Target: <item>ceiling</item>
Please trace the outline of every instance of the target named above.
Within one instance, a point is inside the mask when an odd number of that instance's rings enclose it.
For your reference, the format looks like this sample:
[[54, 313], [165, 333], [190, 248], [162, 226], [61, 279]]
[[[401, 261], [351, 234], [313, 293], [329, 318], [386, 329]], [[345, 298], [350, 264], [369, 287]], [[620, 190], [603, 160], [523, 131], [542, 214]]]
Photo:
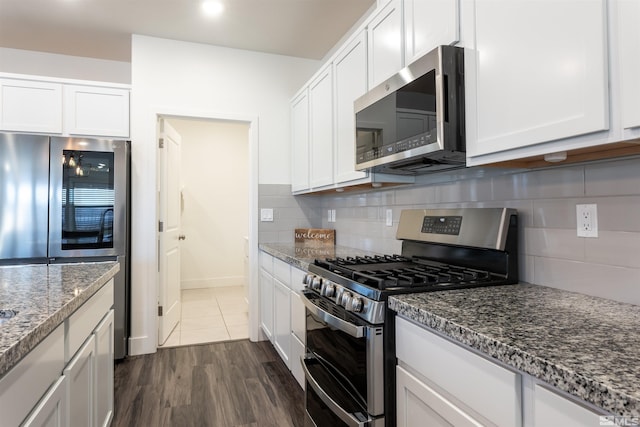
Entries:
[[314, 59], [322, 59], [349, 29], [375, 4], [377, 0], [222, 0], [226, 8], [220, 17], [208, 17], [201, 13], [200, 0], [0, 0], [0, 47], [39, 51], [120, 61], [131, 62], [131, 35], [136, 34]]

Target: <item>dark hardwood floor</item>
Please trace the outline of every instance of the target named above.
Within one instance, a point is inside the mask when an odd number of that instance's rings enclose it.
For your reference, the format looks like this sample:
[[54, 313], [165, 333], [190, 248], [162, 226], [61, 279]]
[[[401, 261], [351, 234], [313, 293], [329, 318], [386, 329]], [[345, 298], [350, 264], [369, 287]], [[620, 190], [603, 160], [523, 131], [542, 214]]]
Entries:
[[151, 426], [203, 427], [208, 426], [222, 427], [243, 426], [285, 426], [304, 427], [304, 396], [303, 391], [268, 341], [253, 343], [248, 340], [236, 341], [162, 349], [154, 354], [130, 357], [115, 365], [114, 427]]

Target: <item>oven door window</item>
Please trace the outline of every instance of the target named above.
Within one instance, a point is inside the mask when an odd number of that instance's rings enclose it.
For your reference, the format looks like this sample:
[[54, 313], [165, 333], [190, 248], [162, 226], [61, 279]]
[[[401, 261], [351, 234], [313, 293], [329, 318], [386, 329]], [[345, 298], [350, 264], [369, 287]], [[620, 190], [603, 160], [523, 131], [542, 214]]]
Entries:
[[[325, 365], [330, 371], [335, 372], [335, 376], [340, 377], [343, 384], [352, 391], [357, 402], [366, 408], [367, 388], [367, 337], [356, 338], [323, 322], [307, 310], [306, 315], [306, 344], [309, 352], [313, 354], [321, 364]], [[343, 316], [348, 317], [348, 313], [344, 312]], [[341, 309], [341, 307], [335, 307], [334, 309]]]
[[71, 150], [64, 150], [62, 162], [62, 231], [61, 246], [63, 250], [82, 249], [93, 249], [114, 248], [113, 234], [114, 206], [114, 153]]

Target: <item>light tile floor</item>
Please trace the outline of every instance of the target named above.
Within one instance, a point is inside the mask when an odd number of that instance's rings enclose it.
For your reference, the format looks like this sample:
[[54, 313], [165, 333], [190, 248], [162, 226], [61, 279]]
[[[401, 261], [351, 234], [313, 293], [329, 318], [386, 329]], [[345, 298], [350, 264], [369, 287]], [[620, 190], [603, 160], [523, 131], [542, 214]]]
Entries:
[[248, 338], [248, 306], [242, 286], [230, 286], [210, 288], [182, 290], [182, 311], [181, 320], [162, 347], [163, 348]]

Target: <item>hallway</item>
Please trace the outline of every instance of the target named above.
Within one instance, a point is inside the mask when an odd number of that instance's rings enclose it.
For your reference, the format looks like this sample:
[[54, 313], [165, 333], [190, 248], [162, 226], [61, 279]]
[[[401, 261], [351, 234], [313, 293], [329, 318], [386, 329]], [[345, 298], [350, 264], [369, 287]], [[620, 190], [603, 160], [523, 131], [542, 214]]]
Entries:
[[189, 345], [244, 339], [248, 339], [248, 306], [244, 293], [246, 289], [242, 286], [229, 286], [199, 289], [186, 289], [181, 291], [182, 299], [182, 312], [180, 321], [167, 340], [160, 348], [165, 348]]

